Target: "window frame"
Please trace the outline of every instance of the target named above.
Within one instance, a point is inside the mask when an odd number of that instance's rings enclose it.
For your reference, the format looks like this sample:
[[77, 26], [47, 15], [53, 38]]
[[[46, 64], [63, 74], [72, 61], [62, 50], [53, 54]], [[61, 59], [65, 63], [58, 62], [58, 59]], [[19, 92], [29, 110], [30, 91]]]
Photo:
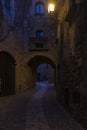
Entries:
[[35, 7], [35, 15], [39, 15], [43, 16], [45, 11], [44, 7], [44, 3], [39, 1], [40, 2], [36, 2]]
[[[44, 31], [42, 30], [37, 30], [36, 33], [36, 39], [43, 39], [44, 37]], [[43, 33], [43, 36], [41, 36], [41, 33]]]

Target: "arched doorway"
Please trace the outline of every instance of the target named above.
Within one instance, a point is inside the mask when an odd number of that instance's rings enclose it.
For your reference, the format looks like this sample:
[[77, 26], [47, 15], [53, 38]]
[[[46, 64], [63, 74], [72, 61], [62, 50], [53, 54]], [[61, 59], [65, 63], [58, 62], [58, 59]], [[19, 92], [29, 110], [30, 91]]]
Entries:
[[45, 64], [41, 64], [37, 67], [36, 72], [36, 80], [39, 81], [44, 81], [48, 80], [48, 64], [44, 63]]
[[54, 69], [51, 65], [47, 63], [45, 63], [38, 65], [38, 66], [36, 70], [36, 80], [39, 81], [48, 81], [50, 83], [54, 83], [54, 81], [55, 75], [53, 74], [55, 74]]
[[[41, 70], [45, 67], [44, 66], [46, 67], [44, 68], [47, 69], [46, 66], [48, 67], [48, 70], [53, 70], [51, 71], [54, 72], [54, 78], [52, 79], [54, 79], [53, 83], [56, 84], [56, 66], [54, 62], [48, 57], [39, 55], [35, 56], [29, 60], [28, 65], [32, 68], [33, 76], [31, 74], [32, 80], [34, 83], [37, 79], [36, 75], [37, 76], [38, 76], [38, 78], [41, 82], [43, 76], [45, 75], [46, 76], [46, 72], [45, 71], [48, 71], [47, 70], [44, 70], [44, 71], [44, 74], [43, 74], [42, 75], [42, 77], [40, 77], [43, 72], [43, 70]], [[39, 68], [41, 69], [40, 73], [38, 70], [39, 74], [39, 75], [37, 75], [37, 69]], [[47, 76], [47, 77], [45, 77], [45, 79], [48, 77], [50, 78], [52, 77]], [[50, 65], [50, 69], [49, 68]], [[51, 74], [50, 72], [49, 74]]]
[[15, 60], [14, 59], [9, 53], [5, 52], [0, 52], [0, 96], [8, 95], [16, 93], [15, 92]]

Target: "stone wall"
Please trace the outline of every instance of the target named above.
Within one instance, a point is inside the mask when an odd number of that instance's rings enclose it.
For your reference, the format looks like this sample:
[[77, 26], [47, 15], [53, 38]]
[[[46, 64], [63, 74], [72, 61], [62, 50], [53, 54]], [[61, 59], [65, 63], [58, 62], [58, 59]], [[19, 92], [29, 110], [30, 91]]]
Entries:
[[[26, 91], [35, 86], [35, 82], [36, 78], [35, 75], [35, 71], [36, 71], [33, 66], [36, 65], [35, 60], [32, 64], [32, 66], [28, 65], [32, 58], [37, 56], [41, 56], [45, 58], [44, 63], [49, 63], [49, 60], [55, 64], [55, 68], [56, 67], [58, 63], [57, 58], [57, 53], [56, 37], [57, 39], [56, 32], [56, 28], [52, 27], [55, 30], [51, 30], [50, 22], [49, 18], [50, 19], [47, 12], [47, 2], [46, 0], [42, 0], [45, 4], [45, 12], [44, 16], [35, 16], [35, 6], [36, 0], [28, 1], [30, 0], [15, 0], [14, 4], [15, 18], [13, 24], [9, 24], [8, 20], [8, 15], [6, 14], [3, 15], [3, 20], [0, 13], [0, 21], [2, 29], [2, 35], [0, 38], [0, 52], [8, 52], [15, 60], [15, 90], [16, 94], [19, 93]], [[47, 38], [47, 49], [42, 48], [42, 49], [37, 50], [35, 47], [33, 51], [32, 51], [29, 45], [34, 43], [30, 43], [30, 38], [36, 36], [35, 34], [37, 29], [40, 29], [44, 31]], [[3, 13], [4, 9], [4, 7], [2, 11]], [[40, 64], [38, 60], [38, 65]], [[0, 4], [1, 6], [1, 2]], [[12, 5], [11, 7], [13, 7]], [[55, 26], [55, 24], [53, 25]], [[48, 58], [48, 62], [47, 60]]]
[[[86, 32], [87, 20], [86, 12], [87, 14], [87, 3], [85, 2], [77, 2], [73, 4], [72, 4], [68, 10], [68, 12], [63, 15], [63, 13], [61, 13], [63, 18], [59, 24], [58, 27], [59, 46], [59, 60], [60, 66], [59, 73], [60, 79], [59, 77], [60, 93], [60, 100], [63, 105], [80, 121], [87, 127], [87, 110], [86, 112], [87, 100], [86, 91], [87, 89], [86, 84], [87, 80], [86, 79], [87, 75], [86, 71], [87, 65], [86, 53], [85, 49], [87, 45], [87, 36]], [[66, 6], [67, 2], [63, 4], [64, 8]]]

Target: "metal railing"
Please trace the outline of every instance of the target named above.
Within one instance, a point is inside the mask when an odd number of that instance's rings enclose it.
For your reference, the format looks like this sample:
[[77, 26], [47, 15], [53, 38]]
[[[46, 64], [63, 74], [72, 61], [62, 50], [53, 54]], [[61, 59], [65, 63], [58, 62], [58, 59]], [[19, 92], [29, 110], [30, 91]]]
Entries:
[[29, 42], [29, 50], [33, 50], [42, 49], [40, 50], [48, 49], [47, 38], [45, 37], [42, 38], [30, 37]]

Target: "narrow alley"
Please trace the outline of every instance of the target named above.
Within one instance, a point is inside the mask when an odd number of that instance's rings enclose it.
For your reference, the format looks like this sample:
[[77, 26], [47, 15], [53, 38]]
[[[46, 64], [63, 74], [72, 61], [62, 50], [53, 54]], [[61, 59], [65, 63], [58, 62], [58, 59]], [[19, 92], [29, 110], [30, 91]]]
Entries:
[[53, 84], [48, 84], [48, 82], [38, 82], [36, 85], [36, 87], [28, 92], [27, 92], [23, 94], [13, 96], [1, 97], [0, 98], [0, 130], [86, 130], [83, 126], [75, 121], [66, 110], [64, 110], [62, 106], [56, 101], [56, 96], [55, 89]]

